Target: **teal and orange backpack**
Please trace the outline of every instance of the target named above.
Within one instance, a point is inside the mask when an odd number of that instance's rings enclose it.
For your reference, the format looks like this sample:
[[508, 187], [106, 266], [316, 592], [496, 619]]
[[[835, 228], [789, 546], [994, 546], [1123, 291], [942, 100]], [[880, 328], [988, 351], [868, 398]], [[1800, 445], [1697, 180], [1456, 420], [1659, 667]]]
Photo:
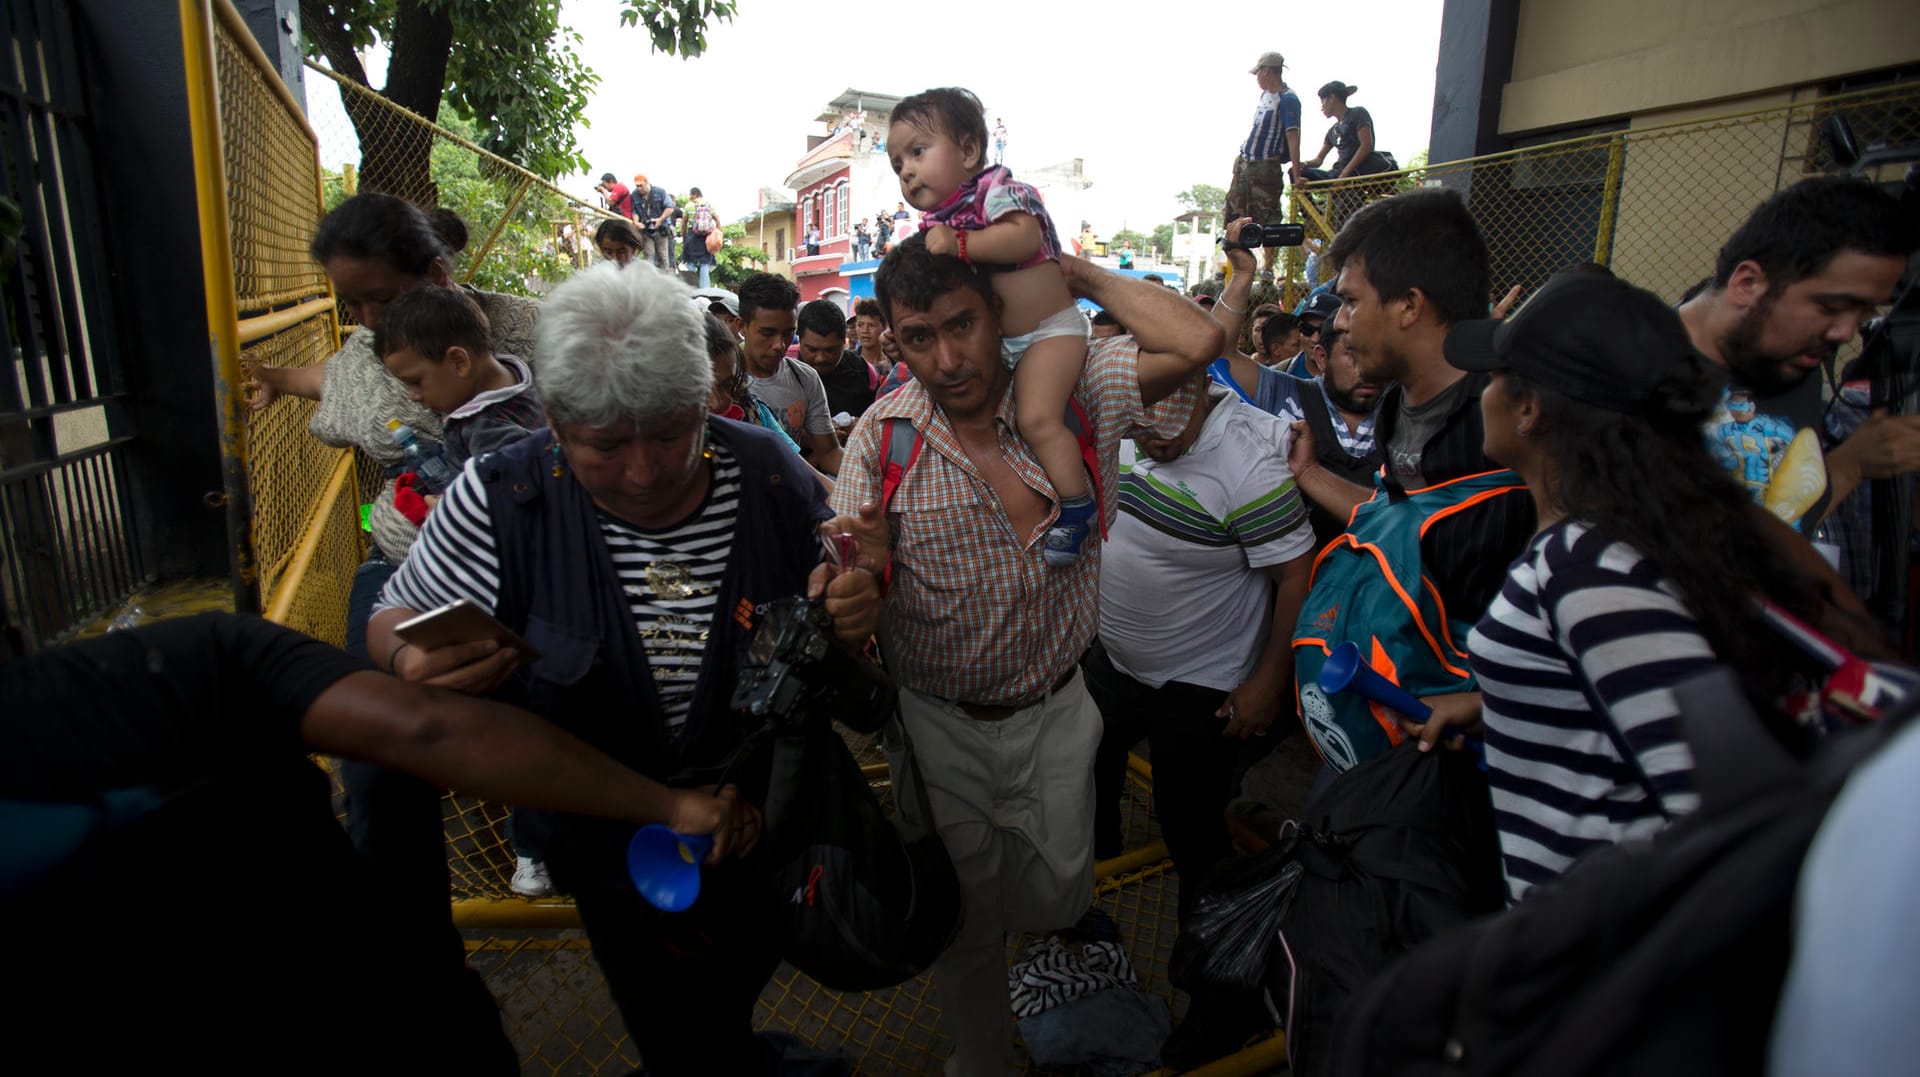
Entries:
[[1382, 490], [1355, 509], [1346, 531], [1327, 545], [1315, 559], [1308, 596], [1293, 633], [1297, 707], [1303, 725], [1324, 761], [1341, 773], [1401, 742], [1406, 737], [1386, 709], [1354, 693], [1327, 694], [1319, 686], [1320, 672], [1332, 650], [1346, 641], [1358, 642], [1362, 656], [1374, 670], [1416, 696], [1474, 689], [1465, 643], [1474, 619], [1453, 620], [1422, 564], [1420, 542], [1427, 530], [1441, 519], [1499, 497], [1528, 496], [1526, 486], [1514, 471], [1503, 469], [1468, 476], [1391, 497]]

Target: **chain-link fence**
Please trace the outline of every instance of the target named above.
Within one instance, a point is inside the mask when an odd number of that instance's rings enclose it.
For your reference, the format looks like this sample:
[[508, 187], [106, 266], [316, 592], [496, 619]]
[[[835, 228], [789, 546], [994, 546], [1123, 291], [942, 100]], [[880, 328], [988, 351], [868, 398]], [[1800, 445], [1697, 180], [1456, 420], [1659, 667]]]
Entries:
[[473, 126], [450, 114], [434, 124], [396, 105], [363, 85], [310, 62], [307, 69], [323, 79], [310, 82], [309, 93], [316, 97], [336, 86], [343, 110], [318, 112], [317, 130], [325, 155], [322, 168], [327, 210], [359, 190], [380, 190], [426, 207], [449, 209], [461, 217], [469, 232], [468, 246], [456, 259], [455, 278], [483, 289], [536, 296], [597, 258], [591, 235], [598, 222], [614, 215], [564, 191], [530, 171], [475, 144]]
[[[1807, 100], [1708, 120], [1618, 131], [1423, 168], [1297, 187], [1289, 193], [1296, 219], [1306, 226], [1309, 251], [1326, 242], [1355, 210], [1369, 201], [1415, 186], [1444, 186], [1461, 192], [1486, 238], [1495, 293], [1519, 284], [1530, 292], [1555, 272], [1579, 263], [1598, 263], [1672, 301], [1710, 274], [1720, 245], [1757, 205], [1785, 186], [1836, 167], [1821, 132], [1828, 116], [1845, 117], [1860, 144], [1920, 142], [1920, 83], [1903, 83], [1868, 91]], [[1295, 263], [1297, 278], [1310, 288], [1302, 258]], [[1322, 281], [1331, 273], [1315, 261]]]

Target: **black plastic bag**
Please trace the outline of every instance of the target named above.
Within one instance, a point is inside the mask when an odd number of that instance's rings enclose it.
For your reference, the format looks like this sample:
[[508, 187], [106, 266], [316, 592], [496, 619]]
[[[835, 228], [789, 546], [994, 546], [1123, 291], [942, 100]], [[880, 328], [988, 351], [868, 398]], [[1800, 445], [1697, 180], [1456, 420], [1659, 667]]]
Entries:
[[1217, 987], [1252, 990], [1262, 987], [1268, 970], [1268, 957], [1304, 869], [1295, 856], [1295, 836], [1291, 828], [1283, 839], [1251, 857], [1227, 859], [1207, 874], [1201, 893], [1179, 935], [1169, 964], [1173, 982], [1191, 993]]

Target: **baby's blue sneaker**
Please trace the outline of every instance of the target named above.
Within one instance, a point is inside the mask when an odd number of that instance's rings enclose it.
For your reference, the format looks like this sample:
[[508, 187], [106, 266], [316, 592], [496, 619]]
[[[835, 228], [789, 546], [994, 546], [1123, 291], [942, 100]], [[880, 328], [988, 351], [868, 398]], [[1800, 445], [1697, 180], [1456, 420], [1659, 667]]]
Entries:
[[1097, 506], [1093, 496], [1088, 495], [1062, 500], [1056, 524], [1044, 535], [1043, 557], [1047, 565], [1054, 568], [1069, 567], [1077, 562], [1093, 531]]

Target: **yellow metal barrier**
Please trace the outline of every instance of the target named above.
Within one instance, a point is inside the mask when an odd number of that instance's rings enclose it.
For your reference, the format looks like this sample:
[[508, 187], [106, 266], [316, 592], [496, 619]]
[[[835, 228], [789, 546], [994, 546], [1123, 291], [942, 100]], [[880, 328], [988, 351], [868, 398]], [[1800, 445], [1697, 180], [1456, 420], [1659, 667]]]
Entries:
[[226, 470], [228, 512], [244, 528], [235, 536], [234, 555], [247, 593], [235, 597], [239, 608], [261, 608], [276, 619], [338, 644], [344, 640], [347, 598], [354, 568], [363, 556], [349, 453], [321, 444], [306, 431], [313, 404], [290, 400], [258, 414], [247, 408], [242, 385], [251, 366], [262, 363], [293, 366], [318, 364], [337, 349], [339, 336], [329, 282], [306, 252], [322, 209], [315, 134], [240, 18], [226, 0], [181, 0], [194, 140], [208, 311]]
[[189, 78], [188, 108], [196, 177], [196, 199], [199, 216], [204, 290], [209, 330], [209, 351], [216, 370], [215, 384], [230, 551], [234, 564], [234, 601], [237, 609], [254, 609], [256, 569], [253, 543], [243, 540], [251, 519], [246, 463], [247, 449], [244, 425], [237, 309], [233, 292], [234, 261], [229, 240], [223, 123], [215, 96], [212, 11], [202, 0], [179, 0], [183, 32], [184, 66]]

